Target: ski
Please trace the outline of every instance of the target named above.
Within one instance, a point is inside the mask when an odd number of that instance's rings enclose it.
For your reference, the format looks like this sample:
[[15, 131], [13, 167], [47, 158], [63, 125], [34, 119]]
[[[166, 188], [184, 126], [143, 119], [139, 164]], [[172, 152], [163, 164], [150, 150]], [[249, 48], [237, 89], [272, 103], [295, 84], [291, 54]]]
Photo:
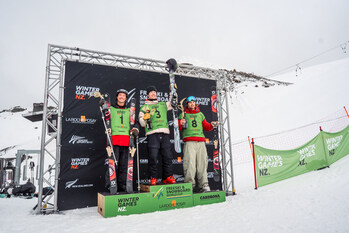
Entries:
[[[130, 134], [129, 144], [128, 163], [127, 176], [126, 185], [126, 189], [127, 193], [133, 193], [133, 161], [134, 155], [136, 151], [135, 140], [135, 136], [132, 134]], [[136, 99], [134, 98], [132, 98], [130, 102], [130, 128], [131, 130], [134, 126], [135, 122], [136, 102]]]
[[104, 124], [105, 132], [107, 136], [107, 144], [106, 149], [108, 156], [109, 177], [110, 183], [110, 194], [115, 195], [117, 192], [117, 183], [116, 170], [118, 163], [115, 156], [113, 149], [112, 137], [111, 132], [111, 126], [110, 105], [110, 97], [107, 93], [103, 95], [99, 92], [94, 92], [93, 95], [96, 98], [100, 98], [99, 106], [103, 123]]
[[[186, 100], [186, 98], [183, 98], [180, 102], [179, 106], [178, 107], [182, 112], [182, 119], [185, 119], [186, 120], [186, 115], [185, 110], [184, 103]], [[187, 129], [187, 122], [184, 123], [186, 124], [182, 125], [182, 127], [183, 129]]]
[[174, 142], [175, 150], [177, 153], [181, 153], [181, 149], [180, 136], [178, 122], [178, 99], [177, 90], [176, 92], [177, 87], [175, 81], [175, 77], [174, 73], [178, 67], [177, 63], [175, 59], [171, 58], [166, 62], [168, 70], [169, 70], [170, 88], [171, 93], [172, 97], [172, 102], [171, 102], [173, 109], [172, 111], [173, 115], [174, 136]]
[[[218, 124], [214, 124], [213, 127], [213, 142], [214, 146], [213, 155], [213, 163], [214, 175], [213, 177], [215, 182], [218, 182], [220, 178], [219, 171], [219, 159], [218, 140]], [[212, 122], [217, 121], [217, 102], [216, 87], [212, 87], [211, 94], [211, 100], [212, 118]]]

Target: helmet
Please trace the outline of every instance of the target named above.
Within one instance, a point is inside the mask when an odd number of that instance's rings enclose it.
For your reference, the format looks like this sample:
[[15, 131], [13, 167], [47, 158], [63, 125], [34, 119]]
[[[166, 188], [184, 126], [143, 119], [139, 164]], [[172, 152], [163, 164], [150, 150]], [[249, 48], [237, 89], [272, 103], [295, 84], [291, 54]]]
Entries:
[[120, 93], [125, 93], [127, 98], [128, 94], [128, 91], [124, 89], [120, 89], [118, 90], [117, 90], [116, 94], [116, 98], [119, 94]]
[[154, 86], [148, 86], [146, 90], [147, 91], [147, 95], [152, 91], [153, 91], [157, 92], [157, 88]]
[[192, 101], [196, 102], [196, 100], [195, 96], [189, 96], [188, 98], [187, 96], [186, 102], [188, 103]]

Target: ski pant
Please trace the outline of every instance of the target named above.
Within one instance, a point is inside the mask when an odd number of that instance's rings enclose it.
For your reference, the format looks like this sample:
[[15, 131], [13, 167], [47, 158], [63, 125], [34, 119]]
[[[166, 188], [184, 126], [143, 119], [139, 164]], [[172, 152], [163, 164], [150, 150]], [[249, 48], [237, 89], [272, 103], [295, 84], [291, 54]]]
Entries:
[[183, 158], [183, 163], [184, 175], [185, 177], [184, 182], [188, 183], [192, 183], [194, 189], [195, 185], [195, 176], [197, 173], [198, 184], [199, 188], [202, 188], [204, 184], [208, 184], [207, 171], [208, 163], [208, 159], [206, 147], [205, 142], [192, 141], [188, 141], [184, 143]]
[[160, 133], [155, 133], [147, 136], [148, 146], [148, 153], [149, 157], [148, 162], [148, 168], [150, 177], [157, 178], [157, 172], [158, 174], [157, 168], [158, 164], [159, 154], [160, 153], [162, 160], [162, 171], [163, 177], [161, 178], [165, 179], [168, 177], [173, 175], [173, 168], [172, 163], [173, 155], [172, 157], [170, 138], [168, 134]]
[[113, 148], [117, 162], [117, 164], [115, 168], [116, 169], [116, 173], [118, 188], [119, 191], [125, 191], [126, 189], [126, 184], [128, 165], [128, 158], [129, 148], [126, 146], [120, 146], [114, 145]]

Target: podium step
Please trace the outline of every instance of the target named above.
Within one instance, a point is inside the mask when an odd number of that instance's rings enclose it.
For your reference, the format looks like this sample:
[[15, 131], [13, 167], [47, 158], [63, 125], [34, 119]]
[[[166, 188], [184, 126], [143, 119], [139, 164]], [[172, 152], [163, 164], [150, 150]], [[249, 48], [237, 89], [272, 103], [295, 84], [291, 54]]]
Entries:
[[98, 193], [98, 212], [105, 217], [112, 217], [120, 215], [125, 215], [145, 213], [157, 211], [163, 211], [172, 209], [192, 207], [196, 205], [202, 205], [223, 202], [225, 201], [225, 192], [223, 191], [202, 193], [198, 194], [193, 194], [191, 183], [178, 183], [180, 184], [162, 185], [156, 185], [152, 186], [148, 185], [141, 185], [141, 189], [144, 193], [139, 193], [119, 195], [112, 195], [105, 193]]

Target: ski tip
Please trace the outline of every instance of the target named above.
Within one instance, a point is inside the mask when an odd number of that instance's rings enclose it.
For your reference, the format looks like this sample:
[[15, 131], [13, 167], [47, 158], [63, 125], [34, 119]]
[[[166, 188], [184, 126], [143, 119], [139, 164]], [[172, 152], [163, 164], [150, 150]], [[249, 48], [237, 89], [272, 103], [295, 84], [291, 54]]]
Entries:
[[171, 58], [166, 61], [167, 67], [169, 70], [170, 71], [176, 71], [178, 67], [177, 61], [173, 58]]

